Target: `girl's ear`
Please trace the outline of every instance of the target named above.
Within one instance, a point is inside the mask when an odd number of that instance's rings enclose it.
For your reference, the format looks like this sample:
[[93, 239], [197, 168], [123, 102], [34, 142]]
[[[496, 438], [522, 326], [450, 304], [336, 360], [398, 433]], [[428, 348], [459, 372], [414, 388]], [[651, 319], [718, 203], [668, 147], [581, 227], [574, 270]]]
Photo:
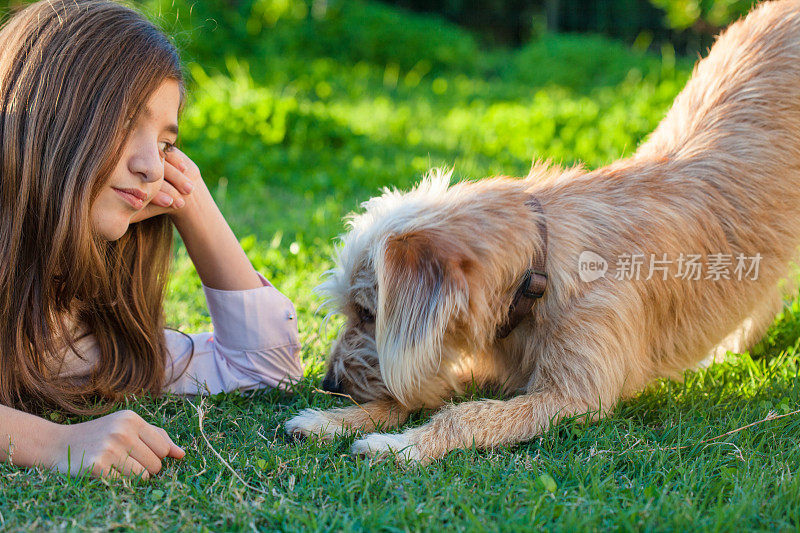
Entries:
[[400, 402], [408, 405], [415, 393], [431, 378], [435, 376], [441, 363], [443, 339], [448, 326], [457, 314], [467, 309], [469, 298], [467, 276], [471, 263], [467, 250], [460, 248], [457, 243], [432, 230], [420, 230], [391, 237], [385, 241], [382, 253], [378, 255], [375, 266], [378, 283], [378, 303], [376, 321], [376, 341], [381, 374], [389, 390]]

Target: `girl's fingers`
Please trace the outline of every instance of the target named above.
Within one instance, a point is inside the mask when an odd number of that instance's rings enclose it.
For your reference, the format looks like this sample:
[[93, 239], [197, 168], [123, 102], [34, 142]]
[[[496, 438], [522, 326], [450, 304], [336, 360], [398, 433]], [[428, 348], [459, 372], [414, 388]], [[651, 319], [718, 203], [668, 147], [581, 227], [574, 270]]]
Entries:
[[180, 459], [185, 456], [185, 451], [181, 447], [174, 443], [174, 442], [164, 429], [160, 428], [155, 429], [170, 443], [170, 449], [167, 456], [173, 458]]
[[155, 216], [163, 214], [168, 213], [173, 210], [169, 207], [163, 207], [155, 204], [151, 201], [145, 208], [135, 213], [130, 219], [130, 223], [137, 223], [149, 218]]
[[145, 480], [150, 479], [150, 474], [144, 466], [130, 456], [128, 456], [119, 461], [101, 470], [95, 469], [94, 474], [99, 477], [103, 477], [111, 479], [117, 479], [123, 476], [140, 476]]
[[139, 430], [139, 436], [140, 438], [159, 459], [166, 457], [169, 452], [170, 444], [168, 440], [164, 438], [162, 434], [158, 432], [156, 427], [149, 424]]
[[158, 457], [162, 459], [166, 457], [181, 458], [186, 454], [181, 448], [177, 446], [163, 429], [149, 424], [148, 427], [144, 428], [140, 431], [140, 438]]
[[158, 194], [156, 195], [151, 203], [158, 201], [157, 205], [160, 207], [168, 207], [181, 208], [186, 204], [182, 194], [171, 183], [164, 181]]
[[173, 149], [166, 153], [165, 161], [175, 167], [179, 172], [185, 172], [187, 169], [186, 161], [183, 159], [187, 157], [175, 146]]
[[165, 160], [170, 165], [165, 165], [165, 167], [171, 165], [188, 179], [191, 184], [196, 186], [198, 182], [202, 181], [201, 173], [197, 165], [185, 154], [177, 148], [175, 148], [167, 153]]
[[146, 207], [133, 215], [130, 220], [131, 223], [136, 223], [151, 217], [163, 214], [168, 214], [185, 206], [186, 202], [183, 195], [171, 184], [163, 180], [160, 190], [153, 198]]
[[186, 454], [185, 450], [173, 442], [171, 445], [170, 450], [168, 457], [176, 459], [182, 459]]
[[151, 472], [137, 460], [130, 455], [129, 454], [116, 463], [112, 465], [112, 469], [117, 471], [124, 476], [141, 476], [145, 481], [151, 477]]
[[160, 207], [168, 207], [172, 205], [175, 199], [167, 193], [162, 191], [158, 192], [151, 202], [153, 204]]
[[167, 162], [165, 165], [164, 170], [165, 182], [169, 182], [184, 194], [190, 194], [194, 187], [190, 179], [171, 163]]
[[[121, 459], [125, 462], [129, 458], [137, 464], [142, 466], [147, 470], [150, 475], [156, 475], [161, 469], [162, 465], [160, 457], [143, 441], [141, 437], [142, 432], [140, 429], [139, 436], [139, 441], [133, 445], [135, 446]], [[133, 472], [137, 474], [140, 472]]]
[[[177, 209], [181, 209], [186, 205], [187, 197], [195, 187], [196, 180], [202, 183], [198, 168], [189, 158], [175, 147], [165, 154], [164, 165], [164, 179], [161, 184], [161, 188], [145, 208], [131, 218], [131, 223], [135, 223], [157, 215], [173, 213]], [[174, 448], [169, 451], [171, 457], [181, 458], [186, 452], [173, 444]]]

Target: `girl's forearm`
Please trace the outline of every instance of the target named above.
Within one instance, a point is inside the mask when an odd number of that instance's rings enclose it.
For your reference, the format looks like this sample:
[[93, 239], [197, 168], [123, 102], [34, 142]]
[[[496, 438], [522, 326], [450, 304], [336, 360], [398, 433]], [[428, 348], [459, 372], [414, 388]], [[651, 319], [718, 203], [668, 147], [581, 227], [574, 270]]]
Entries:
[[60, 425], [30, 414], [0, 405], [0, 461], [23, 467], [40, 466], [76, 476], [85, 471], [98, 476], [121, 474], [149, 477], [161, 471], [163, 459], [167, 457], [179, 459], [185, 455], [185, 451], [175, 444], [163, 429], [149, 424], [133, 411], [123, 410], [83, 423], [67, 425]]
[[0, 404], [0, 462], [12, 462], [17, 466], [30, 467], [46, 462], [48, 451], [52, 446], [59, 425], [39, 417], [5, 406]]
[[203, 283], [210, 288], [225, 290], [241, 290], [261, 287], [262, 283], [204, 183], [200, 180], [199, 184], [187, 199], [187, 204], [171, 217], [180, 234], [189, 255]]

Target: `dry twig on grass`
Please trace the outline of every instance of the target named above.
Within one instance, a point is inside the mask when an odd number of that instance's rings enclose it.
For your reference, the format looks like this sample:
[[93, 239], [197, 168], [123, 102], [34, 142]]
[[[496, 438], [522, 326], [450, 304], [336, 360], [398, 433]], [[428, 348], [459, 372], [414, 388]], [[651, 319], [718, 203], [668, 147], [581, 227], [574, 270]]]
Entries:
[[326, 391], [320, 389], [314, 386], [313, 392], [318, 393], [335, 396], [343, 397], [348, 399], [363, 411], [365, 412], [370, 421], [374, 424], [376, 423], [370, 414], [369, 411], [352, 398], [349, 394], [338, 393]]
[[[589, 458], [599, 454], [622, 455], [629, 453], [641, 453], [659, 451], [676, 451], [686, 449], [697, 445], [710, 443], [768, 421], [775, 420], [791, 416], [800, 413], [800, 409], [794, 411], [781, 415], [777, 415], [774, 411], [770, 411], [765, 418], [716, 436], [711, 438], [705, 439], [697, 443], [679, 446], [659, 447], [654, 447], [643, 449], [632, 449], [642, 441], [639, 439], [630, 447], [620, 452], [612, 450], [590, 450]], [[737, 449], [739, 457], [742, 458], [741, 451]]]
[[226, 468], [246, 487], [250, 489], [266, 495], [271, 495], [266, 491], [247, 483], [231, 466], [211, 444], [204, 431], [203, 422], [205, 415], [203, 408], [203, 404], [204, 398], [201, 397], [199, 404], [196, 407], [193, 403], [189, 402], [197, 412], [198, 418], [199, 431], [207, 446]]
[[[770, 411], [765, 418], [727, 432], [712, 438], [706, 439], [695, 444], [703, 444], [715, 441], [732, 434], [737, 433], [743, 430], [767, 421], [780, 419], [800, 413], [800, 409], [781, 415], [777, 415], [774, 411]], [[645, 451], [675, 451], [688, 448], [694, 445], [683, 445], [685, 446], [661, 447], [653, 448]]]

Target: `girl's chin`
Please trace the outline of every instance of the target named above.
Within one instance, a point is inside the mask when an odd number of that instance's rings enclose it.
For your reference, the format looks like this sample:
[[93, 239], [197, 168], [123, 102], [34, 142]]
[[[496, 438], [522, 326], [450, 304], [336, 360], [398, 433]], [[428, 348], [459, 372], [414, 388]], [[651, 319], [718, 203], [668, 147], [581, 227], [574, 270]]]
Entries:
[[126, 234], [130, 226], [130, 216], [126, 216], [126, 217], [116, 222], [112, 225], [107, 226], [100, 231], [99, 234], [105, 241], [116, 241]]

